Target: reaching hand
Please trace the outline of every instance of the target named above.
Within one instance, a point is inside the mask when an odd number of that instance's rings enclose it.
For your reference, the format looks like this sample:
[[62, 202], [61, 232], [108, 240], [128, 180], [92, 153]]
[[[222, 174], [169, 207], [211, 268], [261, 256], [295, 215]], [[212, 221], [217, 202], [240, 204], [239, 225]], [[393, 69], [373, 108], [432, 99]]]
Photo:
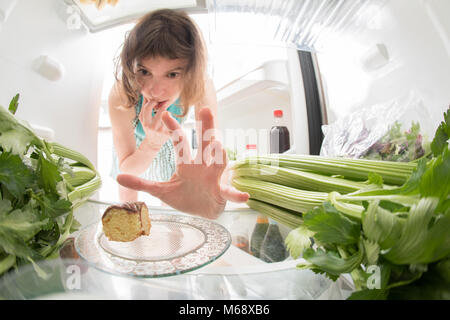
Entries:
[[[119, 184], [131, 189], [147, 192], [174, 208], [183, 212], [201, 216], [211, 219], [216, 219], [223, 212], [227, 200], [235, 202], [246, 202], [249, 198], [249, 194], [241, 192], [230, 186], [220, 183], [221, 177], [227, 165], [227, 156], [222, 144], [213, 137], [202, 142], [193, 161], [188, 141], [182, 129], [176, 120], [170, 116], [169, 112], [165, 111], [161, 116], [171, 135], [174, 145], [177, 162], [176, 171], [168, 182], [153, 182], [132, 175], [122, 174], [117, 177]], [[214, 121], [210, 108], [204, 108], [199, 112], [199, 117], [202, 122], [202, 137], [204, 137], [214, 129]]]

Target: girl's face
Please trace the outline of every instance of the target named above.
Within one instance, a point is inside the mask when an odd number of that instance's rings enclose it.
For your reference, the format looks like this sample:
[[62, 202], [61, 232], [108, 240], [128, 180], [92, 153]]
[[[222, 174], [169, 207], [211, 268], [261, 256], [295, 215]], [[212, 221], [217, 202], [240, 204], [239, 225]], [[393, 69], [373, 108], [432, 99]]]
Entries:
[[160, 57], [154, 58], [147, 58], [137, 62], [135, 69], [136, 78], [141, 87], [141, 93], [145, 100], [156, 103], [155, 110], [157, 110], [162, 107], [168, 107], [170, 104], [174, 103], [181, 93], [183, 88], [183, 80], [187, 64], [186, 60], [182, 59], [171, 59]]

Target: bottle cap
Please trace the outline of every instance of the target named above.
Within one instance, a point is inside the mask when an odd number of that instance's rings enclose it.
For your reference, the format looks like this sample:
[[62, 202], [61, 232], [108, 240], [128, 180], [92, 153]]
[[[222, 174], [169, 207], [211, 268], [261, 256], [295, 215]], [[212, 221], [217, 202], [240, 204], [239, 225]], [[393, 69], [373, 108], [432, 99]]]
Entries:
[[269, 221], [267, 217], [263, 215], [258, 215], [257, 218], [256, 223], [260, 223], [267, 224]]
[[247, 144], [246, 147], [247, 150], [256, 150], [256, 144]]
[[276, 110], [275, 109], [273, 113], [275, 117], [282, 117], [283, 115], [283, 111], [279, 109]]

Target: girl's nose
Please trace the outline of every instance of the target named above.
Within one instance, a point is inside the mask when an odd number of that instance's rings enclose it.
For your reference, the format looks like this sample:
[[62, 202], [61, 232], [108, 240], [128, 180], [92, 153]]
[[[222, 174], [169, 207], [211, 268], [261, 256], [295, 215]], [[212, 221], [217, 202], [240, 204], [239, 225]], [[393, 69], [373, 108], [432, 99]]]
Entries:
[[146, 82], [144, 86], [144, 90], [152, 97], [156, 99], [162, 97], [165, 91], [164, 85], [160, 83], [153, 80], [153, 79], [151, 80]]

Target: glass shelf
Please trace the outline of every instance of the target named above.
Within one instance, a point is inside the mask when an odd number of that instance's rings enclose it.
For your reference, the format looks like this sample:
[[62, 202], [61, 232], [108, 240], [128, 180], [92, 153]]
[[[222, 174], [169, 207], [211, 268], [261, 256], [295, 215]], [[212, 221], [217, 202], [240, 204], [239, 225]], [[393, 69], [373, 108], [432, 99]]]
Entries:
[[[345, 277], [340, 277], [336, 283], [321, 275], [308, 270], [301, 270], [294, 268], [300, 260], [290, 260], [274, 263], [265, 263], [232, 245], [220, 258], [208, 265], [191, 272], [162, 278], [140, 278], [101, 271], [77, 256], [43, 261], [37, 263], [41, 273], [40, 277], [31, 264], [22, 266], [16, 271], [10, 272], [0, 278], [0, 299], [122, 299], [212, 299], [216, 300], [231, 299], [308, 299], [345, 299], [350, 295], [353, 289], [351, 282]], [[99, 221], [108, 203], [87, 202], [74, 211], [75, 218], [81, 223], [82, 227]], [[256, 213], [244, 208], [231, 208], [215, 221], [226, 226], [238, 215], [248, 217]], [[169, 213], [180, 215], [185, 214], [166, 207], [149, 207], [149, 211], [155, 214]], [[70, 236], [76, 236], [79, 230]]]

